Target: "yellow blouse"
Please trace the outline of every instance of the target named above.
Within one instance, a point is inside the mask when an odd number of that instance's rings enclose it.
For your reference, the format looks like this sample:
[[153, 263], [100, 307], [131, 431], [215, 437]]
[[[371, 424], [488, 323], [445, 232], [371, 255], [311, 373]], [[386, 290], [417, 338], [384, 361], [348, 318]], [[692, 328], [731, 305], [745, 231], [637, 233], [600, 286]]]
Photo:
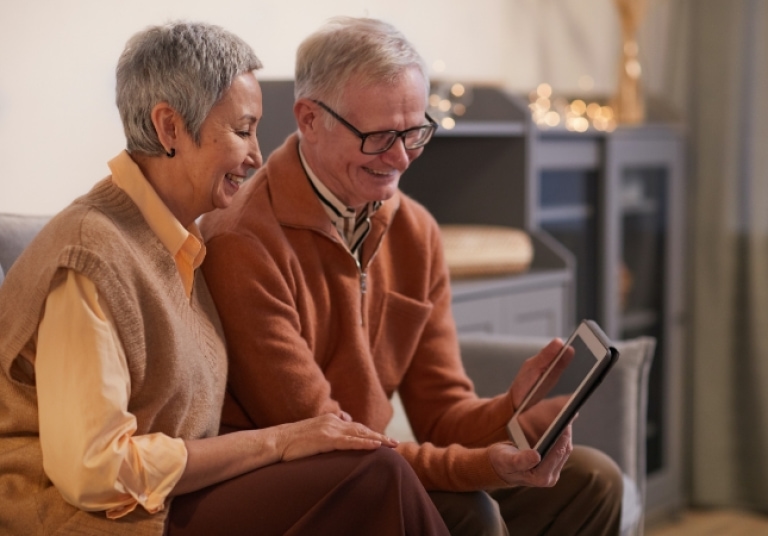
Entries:
[[[183, 440], [160, 434], [134, 436], [137, 420], [127, 410], [131, 387], [125, 354], [109, 310], [93, 282], [81, 274], [70, 270], [63, 282], [50, 291], [39, 328], [35, 361], [41, 441], [45, 471], [65, 499], [78, 508], [91, 511], [105, 510], [109, 518], [125, 516], [140, 504], [150, 513], [158, 512], [185, 469], [187, 453]], [[186, 230], [162, 201], [128, 153], [124, 151], [109, 162], [113, 182], [135, 202], [150, 227], [174, 257], [187, 297], [191, 296], [194, 273], [205, 257], [205, 248], [195, 223]]]

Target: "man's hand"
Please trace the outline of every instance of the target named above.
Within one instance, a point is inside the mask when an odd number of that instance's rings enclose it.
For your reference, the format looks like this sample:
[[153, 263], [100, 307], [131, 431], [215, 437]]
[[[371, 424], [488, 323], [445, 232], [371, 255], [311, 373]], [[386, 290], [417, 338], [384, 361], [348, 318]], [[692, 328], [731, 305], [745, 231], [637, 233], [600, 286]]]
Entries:
[[539, 440], [559, 414], [568, 400], [570, 395], [561, 395], [542, 400], [522, 413], [518, 418], [519, 423], [531, 446]]
[[538, 452], [532, 449], [526, 450], [520, 450], [510, 443], [499, 443], [492, 445], [489, 449], [489, 456], [493, 467], [497, 474], [506, 482], [508, 486], [551, 487], [557, 483], [562, 469], [573, 449], [572, 440], [572, 429], [569, 424], [542, 461]]
[[[564, 343], [561, 339], [555, 338], [536, 355], [527, 359], [514, 379], [510, 389], [515, 409], [519, 407], [527, 395], [563, 347]], [[574, 351], [570, 347], [561, 360], [556, 364], [545, 383], [528, 405], [532, 406], [542, 399], [556, 382], [573, 357]]]

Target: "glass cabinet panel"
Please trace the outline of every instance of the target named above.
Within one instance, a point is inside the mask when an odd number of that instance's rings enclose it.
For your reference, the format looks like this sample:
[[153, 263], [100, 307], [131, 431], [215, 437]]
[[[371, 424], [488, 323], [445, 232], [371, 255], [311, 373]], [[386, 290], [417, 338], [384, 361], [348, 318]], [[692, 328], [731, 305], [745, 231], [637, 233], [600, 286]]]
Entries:
[[664, 467], [664, 409], [665, 405], [664, 380], [664, 355], [660, 350], [664, 345], [663, 320], [665, 288], [665, 261], [667, 221], [667, 172], [666, 168], [640, 167], [627, 167], [621, 173], [620, 192], [622, 211], [622, 232], [621, 243], [622, 257], [619, 280], [619, 295], [621, 337], [626, 339], [644, 335], [654, 336], [657, 340], [657, 351], [651, 368], [649, 384], [647, 431], [647, 470], [649, 474]]
[[576, 261], [576, 320], [597, 318], [598, 288], [599, 281], [598, 266], [598, 249], [600, 242], [597, 231], [600, 227], [598, 204], [598, 173], [594, 171], [584, 171], [559, 170], [555, 171], [542, 171], [540, 178], [539, 193], [539, 226], [574, 254]]

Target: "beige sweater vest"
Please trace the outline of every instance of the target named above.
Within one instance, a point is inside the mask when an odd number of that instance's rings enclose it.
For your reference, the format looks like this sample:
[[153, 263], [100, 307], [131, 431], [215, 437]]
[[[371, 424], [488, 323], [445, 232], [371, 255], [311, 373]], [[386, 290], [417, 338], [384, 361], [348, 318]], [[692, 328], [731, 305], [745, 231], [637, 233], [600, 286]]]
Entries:
[[34, 240], [9, 271], [0, 289], [0, 534], [61, 534], [162, 535], [169, 505], [161, 513], [150, 515], [141, 507], [118, 521], [108, 520], [103, 512], [84, 512], [66, 503], [44, 473], [39, 438], [35, 384], [20, 368], [20, 354], [36, 332], [49, 288], [70, 268], [82, 273], [92, 280], [107, 303], [126, 354], [131, 380], [131, 394], [128, 410], [137, 417], [137, 435], [157, 432], [189, 440], [217, 435], [226, 378], [226, 355], [220, 323], [201, 273], [196, 275], [191, 301], [187, 299], [172, 256], [147, 225], [137, 207], [124, 192], [105, 179], [53, 219]]

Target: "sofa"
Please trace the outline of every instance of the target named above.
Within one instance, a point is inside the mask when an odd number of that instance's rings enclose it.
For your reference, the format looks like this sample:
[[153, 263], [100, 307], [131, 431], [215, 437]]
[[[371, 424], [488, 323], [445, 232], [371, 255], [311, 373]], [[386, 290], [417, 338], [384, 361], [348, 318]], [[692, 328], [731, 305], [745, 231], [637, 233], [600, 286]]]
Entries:
[[[645, 429], [648, 385], [648, 376], [656, 341], [648, 336], [614, 343], [622, 356], [600, 387], [583, 407], [574, 425], [574, 442], [599, 448], [614, 459], [624, 474], [625, 490], [623, 499], [622, 536], [639, 536], [643, 534], [643, 503], [645, 488]], [[549, 341], [545, 339], [485, 334], [466, 334], [460, 336], [462, 357], [466, 371], [475, 384], [476, 391], [482, 396], [492, 396], [507, 389], [517, 370], [525, 359], [533, 355]], [[17, 257], [48, 219], [44, 216], [0, 214], [0, 284]], [[412, 438], [399, 399], [394, 397], [395, 417], [387, 432], [391, 435], [404, 440]]]

